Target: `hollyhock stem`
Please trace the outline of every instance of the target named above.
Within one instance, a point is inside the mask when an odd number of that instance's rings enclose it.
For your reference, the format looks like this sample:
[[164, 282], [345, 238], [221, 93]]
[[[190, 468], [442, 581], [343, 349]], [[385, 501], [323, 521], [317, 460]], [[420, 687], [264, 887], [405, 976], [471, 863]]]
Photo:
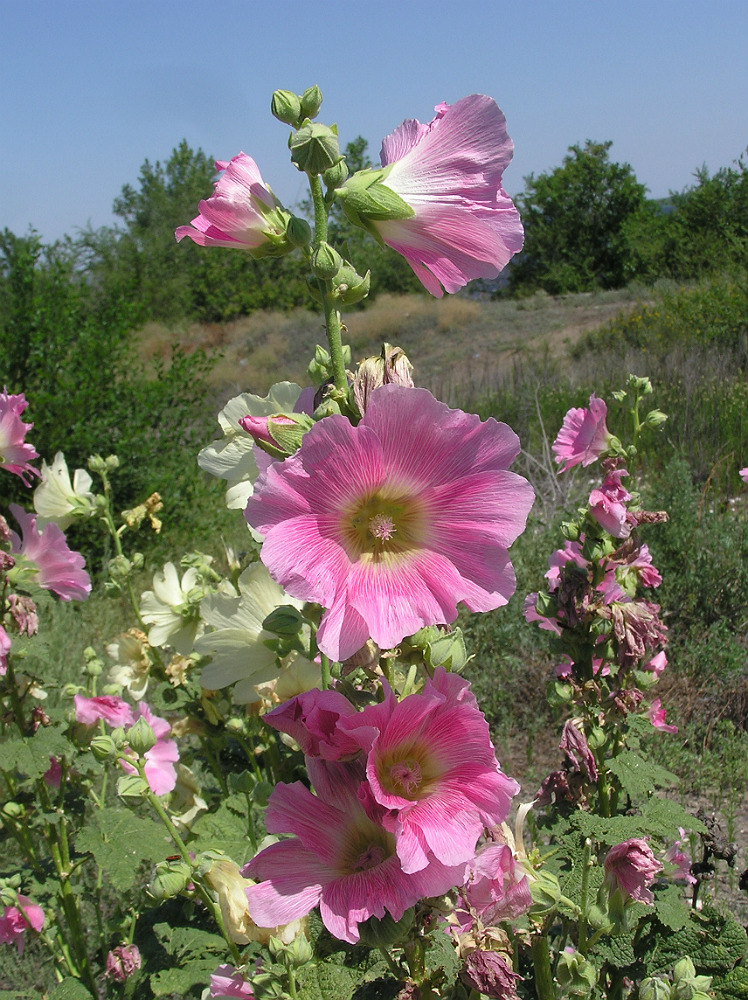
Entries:
[[579, 923], [579, 933], [578, 947], [579, 951], [582, 955], [586, 955], [588, 949], [587, 936], [588, 895], [589, 887], [589, 876], [591, 864], [591, 840], [587, 838], [584, 844], [584, 850], [582, 863], [583, 867], [582, 873], [580, 906], [581, 912]]
[[554, 1000], [555, 994], [550, 963], [550, 956], [548, 940], [546, 932], [533, 935], [531, 949], [533, 962], [535, 989], [538, 1000]]
[[[322, 298], [333, 379], [336, 388], [345, 391], [348, 386], [342, 349], [341, 319], [332, 294], [332, 283], [328, 280], [317, 279]], [[325, 201], [319, 176], [308, 176], [314, 209], [314, 219], [315, 225], [313, 245], [315, 248], [327, 241], [328, 229], [328, 207]]]
[[330, 659], [324, 654], [320, 654], [321, 674], [321, 686], [322, 690], [326, 690], [330, 688], [331, 675], [330, 666]]

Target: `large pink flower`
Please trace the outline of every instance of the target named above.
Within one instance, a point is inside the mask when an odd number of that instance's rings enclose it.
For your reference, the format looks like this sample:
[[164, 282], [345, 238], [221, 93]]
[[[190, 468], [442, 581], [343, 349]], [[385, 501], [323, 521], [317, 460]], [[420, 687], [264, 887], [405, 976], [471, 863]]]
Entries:
[[588, 466], [607, 450], [611, 436], [606, 426], [607, 407], [604, 400], [600, 399], [593, 393], [589, 401], [589, 408], [571, 408], [566, 414], [561, 428], [552, 446], [556, 462], [562, 465], [558, 472], [563, 472], [576, 465]]
[[23, 953], [25, 942], [24, 934], [30, 929], [38, 933], [42, 930], [45, 920], [44, 912], [41, 907], [33, 903], [26, 897], [19, 894], [17, 898], [17, 905], [6, 906], [4, 911], [0, 918], [0, 942], [10, 944], [15, 943], [19, 954]]
[[[432, 857], [427, 868], [414, 874], [405, 874], [396, 853], [394, 836], [381, 825], [385, 810], [372, 799], [366, 782], [362, 784], [353, 770], [329, 770], [332, 781], [318, 786], [316, 797], [301, 782], [277, 785], [269, 800], [265, 819], [268, 833], [293, 833], [296, 837], [278, 842], [261, 851], [242, 871], [243, 875], [263, 880], [246, 890], [250, 916], [260, 927], [274, 927], [301, 918], [319, 904], [323, 923], [334, 936], [354, 944], [359, 940], [358, 924], [374, 916], [381, 919], [388, 912], [396, 921], [421, 898], [442, 894], [463, 881], [465, 865], [448, 868]], [[333, 788], [334, 774], [339, 779]]]
[[290, 249], [285, 236], [289, 216], [263, 181], [255, 161], [241, 151], [229, 161], [215, 161], [216, 171], [224, 171], [223, 176], [215, 183], [213, 196], [199, 203], [199, 215], [188, 225], [178, 227], [174, 233], [178, 242], [186, 236], [201, 246], [216, 246], [248, 250], [253, 256], [264, 256]]
[[[51, 521], [40, 531], [36, 525], [36, 517], [28, 513], [16, 504], [11, 504], [9, 508], [21, 528], [22, 540], [15, 532], [11, 532], [11, 551], [16, 555], [24, 557], [34, 566], [29, 578], [41, 587], [51, 590], [64, 600], [86, 600], [91, 590], [90, 576], [84, 571], [85, 561], [83, 556], [69, 549], [63, 531]], [[14, 571], [23, 572], [18, 562]]]
[[507, 469], [519, 450], [518, 438], [506, 425], [448, 408], [425, 390], [386, 384], [373, 393], [366, 414], [356, 427], [341, 415], [322, 419], [304, 437], [300, 450], [286, 461], [272, 464], [260, 479], [245, 511], [248, 522], [265, 535], [261, 556], [271, 574], [295, 598], [319, 603], [326, 609], [317, 637], [320, 650], [335, 660], [343, 660], [357, 651], [370, 636], [383, 648], [390, 648], [425, 625], [454, 622], [460, 600], [472, 611], [489, 611], [506, 603], [516, 587], [507, 549], [524, 528], [534, 495], [528, 482]]
[[[523, 244], [523, 230], [518, 211], [502, 187], [502, 174], [512, 159], [513, 143], [507, 134], [505, 117], [492, 98], [474, 93], [453, 105], [439, 104], [435, 118], [428, 124], [408, 119], [383, 140], [380, 158], [383, 169], [356, 173], [338, 193], [352, 219], [374, 231], [382, 241], [404, 256], [423, 285], [435, 296], [457, 291], [473, 278], [495, 278]], [[378, 193], [379, 186], [395, 193], [405, 211], [391, 211], [386, 192]]]
[[9, 395], [6, 387], [0, 395], [0, 467], [19, 476], [27, 487], [31, 485], [30, 475], [40, 476], [40, 472], [28, 463], [39, 457], [32, 444], [24, 442], [25, 433], [32, 428], [34, 424], [23, 422], [20, 416], [29, 404], [23, 394]]
[[476, 845], [485, 828], [504, 822], [520, 785], [500, 771], [486, 721], [464, 679], [438, 668], [421, 693], [413, 694], [399, 702], [388, 687], [382, 703], [369, 706], [355, 716], [341, 717], [338, 724], [356, 740], [367, 755], [366, 774], [375, 800], [387, 811], [382, 822], [394, 834], [397, 852], [406, 873], [425, 870], [432, 854], [446, 866], [465, 864], [474, 857]]

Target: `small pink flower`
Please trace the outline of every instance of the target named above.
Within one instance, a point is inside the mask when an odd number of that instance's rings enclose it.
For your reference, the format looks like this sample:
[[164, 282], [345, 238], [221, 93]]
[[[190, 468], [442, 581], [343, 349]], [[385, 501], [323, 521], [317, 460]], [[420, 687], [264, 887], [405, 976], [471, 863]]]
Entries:
[[652, 556], [646, 544], [640, 544], [626, 559], [623, 563], [619, 564], [619, 570], [624, 577], [630, 573], [635, 574], [642, 586], [656, 588], [662, 583], [662, 576], [652, 562]]
[[428, 866], [431, 854], [447, 867], [467, 863], [473, 858], [477, 841], [485, 829], [505, 821], [519, 785], [500, 771], [487, 723], [464, 679], [439, 667], [421, 693], [413, 694], [398, 702], [390, 688], [386, 688], [384, 701], [352, 716], [341, 718], [339, 725], [355, 738], [367, 756], [366, 773], [375, 801], [387, 811], [382, 822], [394, 835], [397, 853], [405, 873], [421, 872]]
[[278, 785], [271, 794], [265, 817], [267, 832], [296, 834], [264, 849], [241, 871], [244, 876], [263, 880], [246, 889], [250, 916], [261, 927], [275, 927], [303, 917], [319, 904], [322, 921], [333, 935], [354, 945], [359, 939], [358, 924], [374, 916], [381, 919], [388, 913], [396, 921], [421, 898], [442, 894], [463, 881], [464, 865], [445, 867], [433, 856], [426, 868], [414, 874], [404, 873], [396, 851], [394, 837], [382, 824], [386, 810], [373, 800], [368, 786], [354, 770], [330, 764], [324, 773], [331, 779], [317, 787], [316, 797], [300, 782]]
[[11, 641], [6, 631], [2, 625], [0, 625], [0, 676], [6, 675], [7, 669], [7, 656], [11, 647]]
[[[468, 866], [462, 894], [466, 903], [479, 917], [484, 927], [494, 926], [505, 920], [516, 918], [529, 910], [532, 902], [527, 875], [521, 866], [517, 864], [510, 848], [505, 844], [488, 844]], [[464, 913], [468, 916], [467, 912], [458, 910], [458, 918]]]
[[611, 890], [618, 889], [636, 901], [648, 904], [654, 903], [654, 896], [648, 887], [661, 871], [663, 866], [655, 857], [645, 839], [632, 838], [611, 848], [604, 861], [605, 880]]
[[748, 466], [738, 471], [740, 476], [747, 485], [748, 483]]
[[678, 732], [678, 726], [665, 723], [666, 714], [666, 710], [662, 707], [661, 700], [658, 698], [653, 700], [648, 711], [648, 717], [653, 727], [659, 730], [673, 734]]
[[46, 589], [51, 590], [64, 600], [86, 600], [91, 590], [90, 576], [84, 571], [85, 561], [83, 556], [69, 549], [62, 531], [56, 524], [50, 522], [40, 531], [36, 525], [36, 517], [26, 512], [19, 505], [11, 504], [9, 508], [21, 528], [22, 540], [15, 532], [11, 532], [11, 550], [15, 555], [25, 558], [33, 567], [31, 580]]
[[50, 765], [46, 772], [42, 776], [45, 783], [48, 787], [55, 789], [59, 789], [62, 778], [62, 770], [60, 758], [55, 757], [50, 757]]
[[542, 615], [537, 611], [537, 606], [539, 595], [536, 591], [527, 595], [523, 604], [523, 614], [527, 623], [537, 622], [540, 628], [544, 630], [553, 632], [557, 635], [561, 636], [561, 628], [555, 618]]
[[6, 906], [5, 910], [0, 918], [0, 943], [10, 944], [15, 943], [19, 954], [23, 953], [25, 945], [25, 935], [29, 928], [37, 933], [42, 930], [45, 920], [44, 913], [41, 907], [33, 903], [26, 897], [19, 894], [17, 898], [17, 905]]
[[210, 984], [209, 997], [213, 1000], [221, 1000], [221, 998], [241, 998], [241, 1000], [253, 1000], [254, 996], [250, 983], [233, 967], [228, 965], [222, 965], [217, 968], [210, 978]]
[[552, 446], [556, 462], [562, 465], [558, 472], [563, 472], [576, 465], [588, 466], [595, 461], [607, 450], [611, 437], [606, 426], [607, 407], [604, 400], [597, 398], [594, 392], [589, 401], [589, 408], [572, 408], [566, 414], [558, 435]]
[[448, 408], [425, 390], [391, 384], [375, 389], [363, 420], [356, 427], [340, 415], [319, 420], [305, 435], [299, 452], [284, 461], [273, 463], [258, 481], [244, 513], [249, 523], [266, 537], [260, 555], [272, 575], [292, 597], [321, 604], [326, 610], [316, 637], [320, 650], [334, 660], [345, 660], [363, 646], [370, 635], [381, 648], [391, 648], [423, 626], [454, 622], [460, 600], [472, 611], [488, 611], [506, 603], [516, 587], [507, 549], [522, 531], [534, 497], [529, 482], [507, 469], [519, 450], [518, 438], [506, 425]]
[[666, 851], [664, 857], [665, 860], [676, 866], [676, 871], [670, 874], [670, 878], [674, 880], [683, 881], [690, 885], [695, 884], [697, 880], [691, 873], [691, 859], [680, 849], [686, 841], [686, 834], [683, 828], [679, 827], [679, 837]]
[[105, 976], [119, 982], [124, 982], [136, 971], [141, 968], [141, 955], [136, 944], [119, 945], [108, 953], [105, 966]]
[[651, 671], [656, 678], [658, 678], [664, 670], [667, 665], [667, 658], [664, 649], [654, 656], [649, 662], [644, 665], [644, 669]]
[[621, 485], [621, 477], [628, 474], [625, 469], [615, 469], [608, 473], [601, 487], [592, 491], [589, 498], [590, 510], [590, 515], [600, 524], [603, 529], [616, 538], [626, 538], [630, 535], [632, 526], [628, 519], [628, 511], [626, 507], [626, 502], [631, 499], [631, 494]]
[[276, 249], [283, 253], [290, 248], [285, 238], [289, 216], [263, 181], [255, 161], [241, 151], [229, 161], [215, 161], [216, 171], [224, 171], [223, 175], [214, 185], [215, 190], [209, 199], [199, 201], [199, 214], [190, 224], [178, 227], [174, 233], [178, 242], [186, 236], [201, 246], [215, 246], [243, 249], [258, 257], [272, 254]]
[[114, 696], [101, 696], [89, 698], [81, 695], [75, 695], [74, 700], [76, 720], [84, 725], [91, 726], [101, 719], [113, 727], [130, 727], [135, 720], [131, 706], [122, 699]]
[[[511, 161], [514, 147], [506, 131], [506, 119], [492, 98], [476, 93], [451, 105], [441, 104], [430, 124], [408, 119], [383, 140], [380, 158], [383, 170], [356, 173], [339, 192], [343, 204], [360, 225], [373, 229], [381, 240], [405, 257], [417, 277], [430, 293], [441, 298], [443, 291], [456, 292], [473, 278], [495, 278], [524, 243], [520, 215], [502, 186], [502, 174]], [[370, 206], [356, 197], [362, 187], [375, 189], [378, 184], [396, 194], [413, 213], [409, 218], [377, 213], [378, 199]]]
[[28, 405], [24, 394], [9, 395], [6, 387], [0, 395], [0, 467], [19, 476], [27, 487], [31, 485], [31, 475], [40, 476], [40, 472], [28, 463], [39, 457], [33, 445], [24, 442], [25, 435], [34, 426], [21, 421], [21, 415]]

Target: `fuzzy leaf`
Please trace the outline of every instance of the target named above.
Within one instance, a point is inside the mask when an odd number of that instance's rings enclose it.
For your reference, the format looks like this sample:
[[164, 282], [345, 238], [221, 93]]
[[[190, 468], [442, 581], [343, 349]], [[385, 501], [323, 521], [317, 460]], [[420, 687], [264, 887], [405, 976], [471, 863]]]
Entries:
[[739, 967], [730, 971], [727, 976], [716, 985], [716, 995], [717, 1000], [748, 1000], [748, 969], [744, 967]]
[[68, 977], [59, 983], [52, 989], [48, 995], [48, 1000], [92, 1000], [92, 995], [78, 978]]
[[670, 787], [677, 783], [677, 776], [658, 765], [646, 760], [630, 750], [624, 750], [616, 757], [606, 762], [610, 772], [618, 778], [624, 790], [632, 799], [647, 798], [651, 796], [653, 789], [660, 787]]
[[326, 962], [314, 964], [310, 967], [301, 987], [298, 991], [298, 1000], [349, 1000], [357, 984], [358, 977], [348, 969], [342, 966]]
[[141, 818], [122, 808], [105, 808], [94, 813], [92, 824], [81, 831], [76, 840], [77, 851], [90, 851], [115, 889], [128, 890], [134, 885], [141, 865], [163, 859], [169, 852], [171, 842], [161, 825], [149, 819]]
[[688, 923], [689, 915], [689, 907], [684, 896], [683, 887], [675, 884], [670, 884], [662, 889], [657, 889], [655, 893], [655, 909], [658, 920], [671, 931], [679, 931]]
[[168, 954], [181, 961], [190, 961], [195, 954], [199, 957], [209, 953], [219, 955], [223, 954], [227, 946], [221, 935], [193, 927], [172, 927], [167, 923], [159, 923], [154, 926], [154, 930], [160, 942]]
[[224, 852], [240, 866], [248, 862], [253, 854], [247, 831], [246, 800], [244, 794], [235, 794], [224, 800], [216, 811], [200, 816], [191, 828], [196, 839], [190, 843], [190, 848], [197, 853], [207, 850], [219, 850]]
[[154, 997], [170, 997], [175, 994], [183, 998], [193, 998], [197, 1000], [201, 997], [203, 989], [208, 986], [211, 974], [215, 972], [216, 966], [216, 960], [215, 956], [211, 958], [199, 958], [188, 962], [181, 966], [162, 970], [150, 977], [150, 984]]
[[70, 743], [59, 727], [53, 725], [39, 728], [33, 736], [23, 739], [13, 739], [3, 743], [3, 771], [16, 771], [31, 779], [40, 778], [50, 767], [50, 757], [70, 756], [73, 749]]

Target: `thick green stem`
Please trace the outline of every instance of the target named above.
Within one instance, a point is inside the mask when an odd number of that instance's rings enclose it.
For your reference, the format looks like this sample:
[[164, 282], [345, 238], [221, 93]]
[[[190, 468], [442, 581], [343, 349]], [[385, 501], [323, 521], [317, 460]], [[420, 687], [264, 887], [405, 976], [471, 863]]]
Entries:
[[586, 955], [587, 949], [587, 928], [588, 906], [589, 879], [591, 856], [591, 842], [589, 838], [585, 840], [582, 864], [583, 866], [581, 883], [580, 914], [578, 930], [578, 949], [582, 955]]
[[[342, 349], [342, 331], [340, 314], [336, 307], [331, 281], [318, 279], [318, 283], [323, 306], [333, 380], [336, 388], [345, 391], [348, 386]], [[310, 176], [309, 181], [314, 210], [314, 227], [313, 247], [316, 248], [328, 240], [328, 208], [323, 193], [319, 176]]]
[[534, 971], [534, 979], [536, 995], [539, 1000], [554, 1000], [555, 996], [553, 986], [548, 939], [546, 933], [533, 934], [531, 949]]

